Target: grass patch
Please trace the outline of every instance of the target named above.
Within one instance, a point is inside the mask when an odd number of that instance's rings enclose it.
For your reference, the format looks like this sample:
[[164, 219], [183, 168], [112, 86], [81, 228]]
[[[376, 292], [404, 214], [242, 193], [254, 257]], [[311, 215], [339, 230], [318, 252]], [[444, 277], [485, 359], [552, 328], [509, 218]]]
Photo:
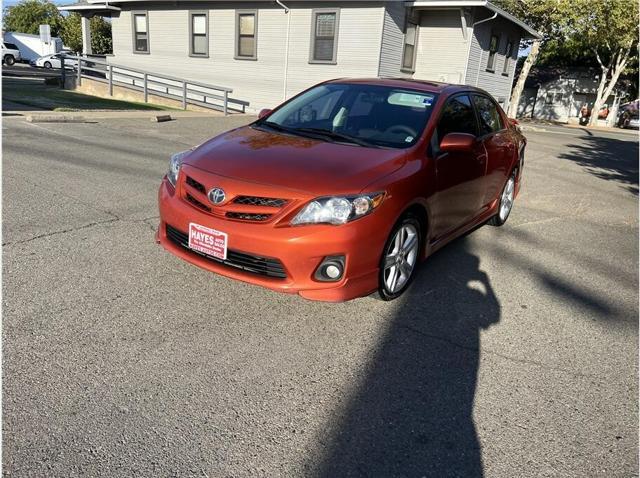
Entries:
[[3, 80], [3, 98], [15, 103], [56, 111], [86, 111], [115, 110], [119, 111], [134, 110], [162, 111], [178, 109], [166, 106], [104, 98], [88, 95], [68, 90], [64, 90], [57, 86], [46, 85], [40, 80]]

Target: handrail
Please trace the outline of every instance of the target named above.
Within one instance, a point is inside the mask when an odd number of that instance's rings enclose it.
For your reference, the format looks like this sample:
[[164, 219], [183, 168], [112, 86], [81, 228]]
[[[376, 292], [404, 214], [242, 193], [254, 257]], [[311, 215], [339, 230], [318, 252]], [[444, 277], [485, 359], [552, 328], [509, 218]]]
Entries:
[[[198, 82], [150, 71], [112, 63], [106, 61], [79, 56], [67, 55], [61, 55], [62, 59], [74, 60], [78, 65], [73, 65], [77, 75], [77, 81], [80, 85], [82, 77], [109, 83], [109, 94], [113, 97], [113, 86], [116, 82], [120, 86], [136, 90], [142, 89], [144, 96], [144, 101], [148, 103], [148, 95], [159, 93], [154, 88], [149, 89], [150, 84], [161, 86], [166, 90], [162, 96], [182, 101], [182, 108], [186, 109], [188, 103], [214, 109], [220, 109], [219, 105], [207, 102], [207, 98], [217, 100], [222, 100], [222, 110], [227, 116], [229, 103], [241, 105], [243, 113], [247, 102], [228, 98], [229, 94], [233, 92], [232, 88]], [[83, 70], [105, 75], [104, 79], [89, 75], [83, 75]], [[132, 83], [116, 80], [113, 76], [119, 76], [131, 79]], [[193, 87], [216, 91], [220, 94], [215, 94], [193, 88]], [[181, 94], [170, 93], [168, 89], [181, 90]], [[189, 93], [201, 97], [201, 99], [189, 97]], [[105, 69], [94, 68], [95, 65], [103, 65]], [[136, 80], [142, 81], [142, 86], [136, 84]], [[134, 73], [142, 76], [137, 76], [130, 73]]]

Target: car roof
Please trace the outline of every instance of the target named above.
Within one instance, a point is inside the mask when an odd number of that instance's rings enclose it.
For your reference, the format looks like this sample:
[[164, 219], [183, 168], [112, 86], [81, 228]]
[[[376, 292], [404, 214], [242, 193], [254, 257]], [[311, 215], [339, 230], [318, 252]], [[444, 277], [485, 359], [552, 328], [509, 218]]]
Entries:
[[414, 79], [410, 78], [341, 78], [328, 81], [328, 83], [357, 84], [384, 86], [399, 88], [410, 88], [421, 91], [433, 93], [446, 93], [447, 95], [464, 91], [475, 91], [480, 93], [487, 94], [486, 92], [480, 89], [466, 85], [453, 84], [434, 81]]

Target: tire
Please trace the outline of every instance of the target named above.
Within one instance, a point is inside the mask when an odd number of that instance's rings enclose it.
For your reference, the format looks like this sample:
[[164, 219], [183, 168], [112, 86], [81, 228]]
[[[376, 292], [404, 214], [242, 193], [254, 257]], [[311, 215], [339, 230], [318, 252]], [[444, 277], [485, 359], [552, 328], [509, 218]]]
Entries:
[[43, 65], [45, 69], [51, 69], [52, 67], [52, 66], [51, 62], [47, 61], [43, 63], [45, 64]]
[[518, 169], [516, 168], [509, 177], [501, 193], [497, 212], [488, 222], [489, 225], [498, 227], [505, 224], [513, 207], [515, 197], [516, 181], [518, 173]]
[[10, 66], [14, 65], [15, 61], [15, 59], [13, 55], [5, 55], [3, 61], [6, 65]]
[[417, 267], [420, 259], [423, 233], [420, 221], [412, 214], [406, 214], [394, 227], [385, 244], [381, 258], [380, 266], [378, 296], [385, 301], [394, 300], [404, 293], [414, 279]]

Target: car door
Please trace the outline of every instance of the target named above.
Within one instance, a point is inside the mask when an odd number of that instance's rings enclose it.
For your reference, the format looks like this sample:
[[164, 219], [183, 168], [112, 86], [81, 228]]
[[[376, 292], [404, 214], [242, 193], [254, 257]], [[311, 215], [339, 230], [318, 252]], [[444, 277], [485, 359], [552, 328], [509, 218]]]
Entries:
[[487, 96], [473, 93], [472, 98], [478, 116], [479, 132], [479, 140], [483, 145], [487, 154], [487, 170], [483, 187], [485, 192], [482, 202], [483, 209], [488, 209], [501, 192], [507, 177], [515, 152], [515, 145], [511, 134], [504, 119], [500, 113], [495, 102]]
[[478, 215], [484, 195], [483, 182], [486, 169], [486, 154], [482, 142], [477, 141], [471, 152], [452, 152], [444, 153], [439, 150], [439, 144], [448, 133], [465, 133], [477, 136], [478, 132], [477, 118], [468, 93], [451, 97], [444, 106], [431, 142], [431, 148], [435, 164], [436, 191], [431, 205], [432, 217], [432, 233], [436, 241], [469, 223]]

